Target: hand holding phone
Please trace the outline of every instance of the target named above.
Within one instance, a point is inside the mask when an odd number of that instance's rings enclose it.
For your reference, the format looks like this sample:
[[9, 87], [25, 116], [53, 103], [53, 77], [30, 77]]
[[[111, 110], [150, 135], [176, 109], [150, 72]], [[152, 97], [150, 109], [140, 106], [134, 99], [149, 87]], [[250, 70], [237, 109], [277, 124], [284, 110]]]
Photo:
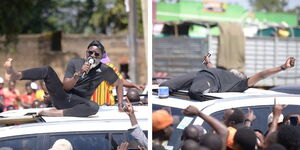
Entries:
[[295, 126], [299, 125], [298, 124], [298, 117], [296, 116], [292, 116], [288, 119], [290, 120], [290, 125]]

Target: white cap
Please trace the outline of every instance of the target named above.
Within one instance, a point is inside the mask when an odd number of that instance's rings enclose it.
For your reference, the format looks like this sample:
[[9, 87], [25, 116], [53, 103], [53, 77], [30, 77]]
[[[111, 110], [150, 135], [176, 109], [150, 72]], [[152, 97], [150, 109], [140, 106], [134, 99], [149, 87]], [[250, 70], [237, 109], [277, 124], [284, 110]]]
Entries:
[[0, 83], [4, 83], [4, 80], [1, 76], [0, 79]]
[[30, 86], [33, 90], [37, 90], [38, 89], [38, 85], [34, 82], [31, 82]]
[[[272, 124], [273, 118], [273, 113], [270, 113], [268, 117], [268, 126], [271, 122]], [[283, 114], [280, 114], [279, 118], [278, 123], [282, 123], [283, 122], [283, 118], [284, 118]]]
[[73, 148], [71, 144], [68, 140], [64, 139], [58, 139], [53, 145], [51, 149], [48, 150], [73, 150]]
[[286, 22], [282, 21], [283, 22], [280, 22], [279, 26], [284, 28], [288, 28], [289, 26]]

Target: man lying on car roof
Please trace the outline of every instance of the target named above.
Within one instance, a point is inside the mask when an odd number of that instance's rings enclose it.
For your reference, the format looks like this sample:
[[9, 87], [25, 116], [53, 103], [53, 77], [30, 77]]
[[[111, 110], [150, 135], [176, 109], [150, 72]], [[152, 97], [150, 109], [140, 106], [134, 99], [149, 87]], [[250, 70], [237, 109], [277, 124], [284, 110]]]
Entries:
[[269, 69], [264, 70], [248, 78], [245, 74], [236, 70], [232, 71], [224, 70], [225, 69], [216, 68], [210, 61], [209, 57], [205, 56], [204, 60], [207, 68], [202, 70], [198, 72], [189, 73], [181, 76], [175, 77], [171, 79], [160, 84], [160, 86], [167, 86], [171, 93], [180, 90], [188, 90], [189, 96], [193, 99], [201, 100], [203, 98], [203, 94], [207, 93], [230, 92], [242, 92], [246, 90], [255, 84], [259, 81], [269, 76], [277, 73], [284, 70], [294, 67], [295, 61], [295, 57], [288, 57], [285, 63], [281, 66]]

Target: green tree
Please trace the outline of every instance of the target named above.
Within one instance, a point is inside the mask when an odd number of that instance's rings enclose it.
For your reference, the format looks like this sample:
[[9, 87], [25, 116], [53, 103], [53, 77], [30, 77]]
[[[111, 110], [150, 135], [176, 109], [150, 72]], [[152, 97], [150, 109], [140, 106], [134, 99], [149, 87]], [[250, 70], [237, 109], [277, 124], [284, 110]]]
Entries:
[[[107, 33], [107, 29], [111, 29], [113, 34], [127, 31], [128, 27], [128, 15], [125, 9], [125, 7], [124, 0], [98, 0], [97, 10], [94, 12], [89, 22], [97, 32], [98, 29], [101, 33]], [[143, 30], [142, 25], [142, 19], [141, 4], [140, 0], [136, 0], [136, 4], [138, 20], [138, 29], [139, 35], [141, 35]]]
[[51, 28], [51, 24], [48, 24], [45, 18], [53, 12], [52, 8], [55, 8], [54, 1], [52, 0], [2, 0], [0, 3], [0, 36], [4, 35], [5, 39], [4, 44], [5, 48], [4, 50], [8, 52], [13, 52], [16, 48], [16, 44], [18, 40], [18, 34], [31, 32], [34, 33], [39, 32], [47, 27]]
[[[4, 46], [7, 47], [3, 50], [10, 52], [14, 52], [18, 38], [18, 34], [37, 33], [60, 31], [67, 33], [110, 33], [114, 34], [127, 31], [128, 25], [128, 15], [125, 9], [124, 0], [0, 0], [0, 35], [5, 37]], [[139, 35], [142, 35], [143, 30], [142, 25], [141, 4], [140, 0], [136, 0], [136, 4], [138, 15], [138, 23]]]
[[249, 0], [250, 4], [255, 11], [270, 12], [284, 12], [284, 9], [287, 5], [287, 1], [285, 0]]

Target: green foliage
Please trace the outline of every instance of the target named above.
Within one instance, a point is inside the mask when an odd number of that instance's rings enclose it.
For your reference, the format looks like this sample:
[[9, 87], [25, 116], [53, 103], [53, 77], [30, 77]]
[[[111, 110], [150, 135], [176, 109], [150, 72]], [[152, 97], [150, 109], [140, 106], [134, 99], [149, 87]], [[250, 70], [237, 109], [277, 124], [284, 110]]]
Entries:
[[[106, 34], [108, 33], [115, 34], [127, 31], [128, 23], [128, 15], [125, 10], [124, 0], [0, 0], [0, 36], [5, 35], [5, 45], [10, 52], [14, 51], [18, 34], [37, 33], [61, 31], [65, 33], [85, 33], [83, 34], [102, 33]], [[140, 0], [136, 0], [136, 4], [138, 15], [138, 23], [139, 35], [142, 35], [142, 16]]]
[[[112, 34], [119, 33], [117, 32], [127, 31], [128, 27], [128, 23], [129, 19], [128, 18], [128, 14], [125, 9], [125, 7], [124, 0], [98, 0], [97, 10], [93, 13], [89, 22], [93, 27], [98, 29], [103, 33], [107, 33], [107, 29], [112, 29]], [[140, 0], [136, 0], [136, 4], [138, 20], [138, 31], [139, 35], [142, 35], [143, 31], [142, 22], [142, 17], [141, 2]], [[109, 8], [111, 7], [109, 6], [114, 5], [114, 7]]]
[[52, 27], [52, 25], [47, 23], [45, 17], [50, 16], [47, 14], [51, 14], [54, 5], [54, 1], [48, 0], [2, 0], [0, 3], [0, 35], [5, 35], [4, 47], [6, 47], [5, 51], [14, 52], [16, 44], [18, 40], [17, 35], [21, 33], [36, 33], [41, 32], [48, 29]]

